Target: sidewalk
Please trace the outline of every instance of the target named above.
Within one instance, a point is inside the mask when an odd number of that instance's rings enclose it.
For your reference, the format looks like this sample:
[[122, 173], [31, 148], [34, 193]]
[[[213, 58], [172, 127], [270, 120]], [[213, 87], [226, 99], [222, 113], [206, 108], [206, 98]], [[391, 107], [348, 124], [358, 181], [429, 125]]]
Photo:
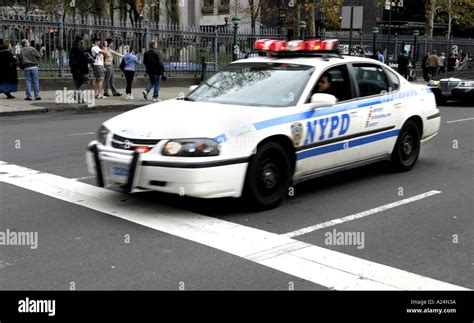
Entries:
[[[67, 96], [63, 89], [56, 91], [40, 91], [41, 101], [29, 101], [23, 100], [26, 96], [24, 91], [13, 93], [16, 99], [6, 99], [5, 94], [0, 94], [0, 116], [38, 113], [42, 113], [52, 111], [64, 111], [68, 110], [82, 112], [96, 110], [127, 110], [153, 103], [151, 99], [153, 90], [149, 93], [147, 102], [143, 97], [142, 92], [145, 89], [140, 87], [131, 90], [135, 100], [125, 100], [125, 89], [118, 89], [122, 96], [118, 97], [111, 96], [103, 99], [95, 99], [92, 105], [72, 103], [68, 103]], [[185, 94], [189, 91], [188, 87], [162, 87], [159, 93], [162, 100], [172, 99]]]

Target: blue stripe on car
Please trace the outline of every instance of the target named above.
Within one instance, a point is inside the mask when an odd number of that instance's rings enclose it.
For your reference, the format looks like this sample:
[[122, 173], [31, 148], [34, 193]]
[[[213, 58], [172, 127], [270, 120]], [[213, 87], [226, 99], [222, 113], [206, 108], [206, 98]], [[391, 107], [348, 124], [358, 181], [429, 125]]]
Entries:
[[358, 138], [353, 140], [345, 141], [330, 145], [314, 148], [303, 151], [297, 153], [296, 159], [300, 160], [313, 157], [315, 156], [329, 153], [362, 145], [377, 141], [386, 139], [391, 137], [398, 136], [400, 131], [399, 129], [373, 135], [362, 138]]
[[354, 109], [390, 102], [399, 99], [417, 95], [417, 90], [411, 90], [394, 94], [389, 93], [385, 96], [381, 98], [363, 100], [356, 103], [354, 102], [349, 102], [338, 104], [333, 107], [322, 109], [317, 109], [313, 111], [309, 111], [285, 116], [275, 118], [254, 123], [254, 127], [258, 130], [287, 123], [318, 117]]

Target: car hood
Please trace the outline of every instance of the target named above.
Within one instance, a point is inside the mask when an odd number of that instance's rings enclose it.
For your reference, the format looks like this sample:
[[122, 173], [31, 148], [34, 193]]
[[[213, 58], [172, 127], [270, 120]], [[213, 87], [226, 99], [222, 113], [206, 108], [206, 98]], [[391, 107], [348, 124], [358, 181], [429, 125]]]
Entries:
[[255, 130], [253, 123], [288, 114], [288, 108], [264, 107], [257, 107], [201, 102], [194, 102], [175, 99], [152, 104], [126, 112], [106, 121], [103, 125], [117, 135], [133, 139], [147, 139], [200, 138], [215, 138], [224, 134], [237, 135]]
[[432, 78], [432, 80], [438, 80], [452, 78], [456, 78], [464, 80], [474, 80], [474, 71], [456, 71], [452, 72], [447, 72], [440, 75], [438, 75]]

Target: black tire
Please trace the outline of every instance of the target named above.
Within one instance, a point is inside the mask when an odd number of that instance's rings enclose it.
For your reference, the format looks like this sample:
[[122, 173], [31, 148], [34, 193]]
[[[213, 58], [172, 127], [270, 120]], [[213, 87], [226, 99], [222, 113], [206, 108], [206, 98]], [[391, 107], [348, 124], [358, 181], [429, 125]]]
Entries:
[[411, 169], [415, 164], [418, 159], [420, 151], [421, 146], [420, 139], [420, 130], [415, 122], [409, 119], [402, 128], [397, 139], [396, 143], [391, 156], [391, 165], [394, 170], [401, 172], [407, 171]]
[[244, 197], [255, 207], [260, 210], [272, 209], [279, 205], [287, 195], [291, 179], [291, 168], [289, 158], [284, 148], [279, 144], [272, 142], [268, 142], [259, 147], [256, 154], [252, 157], [247, 170], [244, 189]]

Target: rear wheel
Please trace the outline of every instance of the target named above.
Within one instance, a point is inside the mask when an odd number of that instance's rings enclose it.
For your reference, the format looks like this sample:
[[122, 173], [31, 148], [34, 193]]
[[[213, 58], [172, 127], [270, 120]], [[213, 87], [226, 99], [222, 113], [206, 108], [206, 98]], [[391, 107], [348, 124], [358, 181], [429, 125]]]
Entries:
[[280, 145], [273, 142], [269, 142], [258, 148], [256, 153], [250, 163], [248, 168], [245, 182], [244, 195], [251, 203], [259, 209], [270, 209], [279, 205], [286, 195], [291, 181], [291, 172], [290, 161], [284, 148]]
[[399, 135], [393, 151], [391, 157], [391, 164], [393, 168], [397, 171], [407, 171], [411, 169], [415, 164], [419, 156], [420, 150], [420, 131], [418, 127], [414, 121], [408, 120], [402, 128]]

